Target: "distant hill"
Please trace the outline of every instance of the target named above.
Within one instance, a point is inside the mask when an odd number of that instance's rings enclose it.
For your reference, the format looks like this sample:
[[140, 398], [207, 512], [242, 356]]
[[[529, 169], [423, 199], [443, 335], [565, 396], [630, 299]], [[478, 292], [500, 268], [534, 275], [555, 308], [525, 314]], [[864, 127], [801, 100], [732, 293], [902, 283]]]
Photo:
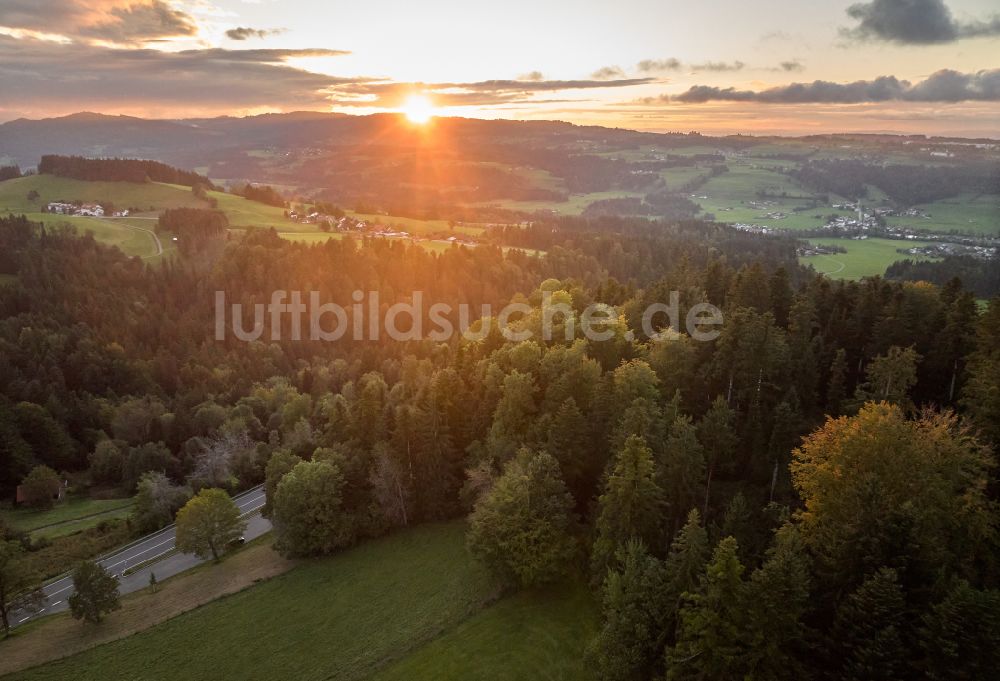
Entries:
[[[7, 157], [23, 167], [33, 167], [43, 154], [81, 155], [96, 157], [115, 156], [158, 160], [190, 169], [203, 164], [213, 154], [234, 149], [355, 143], [373, 140], [382, 145], [403, 142], [412, 143], [412, 128], [394, 113], [361, 116], [316, 112], [296, 112], [284, 114], [268, 114], [241, 118], [231, 117], [179, 120], [151, 120], [125, 116], [112, 116], [87, 112], [67, 116], [37, 120], [18, 119], [0, 125], [0, 157]], [[663, 136], [625, 130], [576, 125], [554, 121], [519, 121], [447, 118], [438, 120], [439, 129], [450, 139], [490, 139], [511, 141], [524, 136], [557, 138], [568, 135], [578, 139], [597, 141], [655, 139]]]
[[220, 186], [257, 183], [270, 185], [286, 196], [303, 196], [370, 213], [459, 222], [511, 222], [551, 215], [629, 215], [671, 219], [697, 218], [797, 230], [822, 228], [837, 205], [858, 198], [888, 210], [918, 204], [940, 224], [921, 223], [921, 228], [994, 233], [994, 206], [976, 204], [970, 215], [959, 216], [938, 200], [958, 200], [954, 187], [970, 187], [962, 205], [971, 205], [1000, 169], [1000, 145], [989, 141], [882, 135], [824, 135], [795, 138], [768, 138], [739, 135], [719, 137], [675, 133], [659, 134], [558, 122], [435, 118], [426, 126], [415, 126], [396, 113], [362, 116], [309, 112], [236, 117], [224, 117], [168, 121], [87, 113], [36, 121], [21, 119], [0, 125], [0, 163], [32, 168], [44, 154], [150, 159], [205, 176]]

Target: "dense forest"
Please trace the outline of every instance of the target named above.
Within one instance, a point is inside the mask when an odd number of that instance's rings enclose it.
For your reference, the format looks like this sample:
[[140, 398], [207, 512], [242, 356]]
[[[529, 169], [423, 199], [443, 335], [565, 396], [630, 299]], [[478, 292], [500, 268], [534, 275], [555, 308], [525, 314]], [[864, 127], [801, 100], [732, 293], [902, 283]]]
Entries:
[[[587, 651], [600, 679], [834, 679], [987, 678], [1000, 665], [1000, 578], [995, 447], [1000, 441], [1000, 300], [981, 313], [963, 282], [832, 281], [798, 266], [794, 239], [761, 239], [710, 223], [568, 218], [493, 231], [515, 249], [455, 247], [436, 255], [404, 242], [333, 240], [314, 245], [291, 243], [264, 229], [233, 239], [212, 223], [199, 232], [204, 245], [155, 267], [77, 234], [12, 217], [0, 222], [0, 358], [0, 493], [7, 494], [40, 464], [139, 493], [135, 531], [160, 527], [199, 486], [239, 490], [265, 481], [279, 550], [291, 556], [328, 553], [401, 526], [468, 515], [469, 549], [514, 590], [572, 576], [589, 582], [600, 605], [602, 626]], [[422, 290], [427, 299], [482, 310], [518, 300], [531, 309], [512, 323], [521, 330], [541, 327], [543, 293], [570, 307], [551, 340], [508, 341], [494, 326], [480, 338], [408, 342], [214, 339], [214, 291], [248, 307], [278, 290], [311, 292], [349, 308], [353, 291], [378, 292], [382, 310]], [[642, 310], [669, 297], [679, 291], [682, 317], [696, 303], [716, 304], [726, 316], [718, 339], [702, 343], [678, 333], [656, 343], [641, 336]], [[615, 307], [608, 341], [585, 339], [570, 322], [594, 301]]]
[[182, 170], [156, 161], [115, 158], [86, 158], [79, 156], [63, 156], [50, 154], [41, 156], [37, 172], [86, 181], [117, 181], [138, 183], [151, 182], [161, 182], [189, 186], [203, 185], [210, 188], [215, 188], [209, 179], [192, 171]]
[[886, 277], [895, 280], [931, 282], [939, 286], [956, 277], [960, 279], [965, 287], [981, 298], [986, 299], [1000, 295], [1000, 258], [995, 257], [988, 260], [966, 256], [949, 256], [937, 261], [916, 261], [909, 259], [898, 261], [889, 266], [886, 272]]

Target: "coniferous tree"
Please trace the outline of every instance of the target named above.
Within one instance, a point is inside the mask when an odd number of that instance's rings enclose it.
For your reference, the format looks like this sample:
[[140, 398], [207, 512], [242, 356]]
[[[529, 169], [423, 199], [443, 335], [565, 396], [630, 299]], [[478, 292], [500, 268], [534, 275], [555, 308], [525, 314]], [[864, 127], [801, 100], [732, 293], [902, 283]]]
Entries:
[[847, 394], [847, 362], [846, 351], [842, 348], [838, 348], [831, 366], [829, 379], [827, 384], [826, 403], [826, 410], [832, 417], [842, 414], [843, 404]]
[[763, 565], [752, 573], [746, 588], [748, 621], [747, 638], [748, 679], [797, 681], [808, 676], [805, 655], [808, 635], [803, 619], [809, 607], [810, 568], [808, 555], [794, 525], [786, 524], [776, 532], [773, 545], [769, 548]]
[[871, 576], [839, 606], [831, 634], [831, 644], [842, 663], [841, 678], [847, 681], [891, 681], [907, 677], [907, 663], [911, 659], [905, 643], [906, 602], [895, 570], [883, 568]]
[[663, 563], [648, 553], [641, 541], [632, 538], [619, 551], [614, 565], [610, 568], [602, 586], [601, 605], [602, 626], [589, 646], [589, 656], [594, 662], [599, 678], [606, 681], [643, 681], [653, 677], [655, 670], [660, 666], [666, 630], [665, 617], [671, 613], [668, 573]]
[[697, 430], [689, 417], [679, 416], [672, 422], [663, 453], [657, 457], [656, 481], [662, 491], [670, 519], [669, 530], [671, 536], [689, 511], [697, 505], [700, 499], [705, 479], [705, 458], [704, 449], [698, 439]]
[[592, 551], [592, 574], [597, 581], [601, 580], [618, 549], [631, 539], [639, 539], [645, 542], [654, 542], [660, 531], [659, 514], [663, 501], [663, 494], [655, 479], [655, 466], [652, 453], [640, 437], [631, 435], [617, 454], [603, 493], [599, 499], [599, 510], [596, 525], [597, 536]]
[[676, 643], [667, 652], [667, 679], [674, 681], [692, 679], [730, 679], [743, 678], [748, 666], [744, 646], [746, 622], [743, 573], [744, 568], [738, 557], [738, 546], [735, 539], [727, 537], [720, 542], [706, 568], [697, 591], [686, 595], [684, 604], [680, 611]]
[[697, 434], [705, 452], [707, 468], [703, 513], [707, 516], [711, 493], [712, 479], [717, 471], [731, 468], [735, 463], [737, 437], [734, 431], [735, 412], [726, 403], [724, 397], [718, 396], [697, 427]]
[[963, 580], [950, 590], [941, 602], [934, 605], [923, 617], [919, 637], [924, 657], [922, 669], [932, 681], [956, 681], [988, 678], [1000, 668], [1000, 590], [977, 590]]

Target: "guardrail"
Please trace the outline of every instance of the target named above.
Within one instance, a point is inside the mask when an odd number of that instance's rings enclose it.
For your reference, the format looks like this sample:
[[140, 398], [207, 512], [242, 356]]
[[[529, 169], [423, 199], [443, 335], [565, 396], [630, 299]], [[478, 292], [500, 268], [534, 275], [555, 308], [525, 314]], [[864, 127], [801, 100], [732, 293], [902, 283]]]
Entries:
[[[163, 558], [179, 552], [176, 545], [160, 553], [144, 560], [130, 567], [126, 567], [122, 572], [120, 576], [122, 578], [129, 576], [157, 562]], [[260, 513], [262, 505], [240, 514], [240, 519], [245, 519]]]
[[[94, 562], [101, 563], [114, 558], [120, 554], [140, 544], [165, 534], [175, 529], [175, 523], [171, 523], [163, 528], [147, 535], [142, 536], [95, 559]], [[264, 489], [264, 483], [246, 490], [231, 498], [235, 503], [248, 496], [260, 491]], [[69, 570], [43, 584], [41, 588], [45, 589], [58, 583], [69, 577], [72, 571]], [[111, 566], [117, 565], [117, 563], [113, 563]]]

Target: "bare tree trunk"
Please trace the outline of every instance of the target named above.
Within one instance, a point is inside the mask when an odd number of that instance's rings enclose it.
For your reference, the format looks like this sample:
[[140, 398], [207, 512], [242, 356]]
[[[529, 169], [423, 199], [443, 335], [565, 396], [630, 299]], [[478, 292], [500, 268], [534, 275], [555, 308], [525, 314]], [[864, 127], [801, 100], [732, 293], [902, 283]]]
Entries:
[[953, 373], [951, 379], [949, 393], [949, 402], [952, 403], [954, 402], [954, 394], [956, 385], [958, 365], [958, 360], [956, 359], [953, 366]]
[[408, 527], [408, 517], [405, 500], [402, 487], [397, 476], [396, 481], [396, 491], [402, 517], [403, 525]]
[[709, 468], [707, 478], [703, 512], [703, 522], [707, 522], [707, 517], [710, 495], [710, 490], [714, 468], [714, 462]]

